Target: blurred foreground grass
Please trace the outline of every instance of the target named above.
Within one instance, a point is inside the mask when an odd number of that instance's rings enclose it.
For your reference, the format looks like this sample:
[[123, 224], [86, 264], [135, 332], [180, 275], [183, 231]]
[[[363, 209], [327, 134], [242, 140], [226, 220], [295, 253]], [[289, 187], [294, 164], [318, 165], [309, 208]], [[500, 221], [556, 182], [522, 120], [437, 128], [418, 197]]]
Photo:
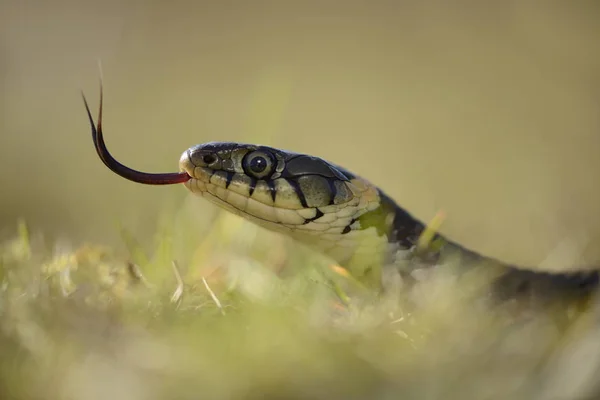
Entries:
[[473, 301], [473, 280], [456, 280], [449, 265], [440, 269], [408, 292], [393, 292], [376, 301], [343, 303], [324, 277], [327, 262], [278, 236], [221, 212], [201, 216], [184, 206], [178, 214], [166, 216], [157, 229], [155, 249], [149, 253], [135, 243], [135, 238], [122, 231], [127, 251], [92, 245], [71, 249], [65, 245], [48, 244], [42, 235], [31, 234], [23, 224], [1, 246], [0, 343], [0, 396], [4, 399], [246, 399], [255, 398], [300, 399], [501, 399], [531, 399], [594, 398], [599, 373], [600, 349], [594, 306], [570, 318], [568, 329], [558, 329], [551, 310], [539, 310], [536, 314], [517, 323], [499, 310], [489, 310]]

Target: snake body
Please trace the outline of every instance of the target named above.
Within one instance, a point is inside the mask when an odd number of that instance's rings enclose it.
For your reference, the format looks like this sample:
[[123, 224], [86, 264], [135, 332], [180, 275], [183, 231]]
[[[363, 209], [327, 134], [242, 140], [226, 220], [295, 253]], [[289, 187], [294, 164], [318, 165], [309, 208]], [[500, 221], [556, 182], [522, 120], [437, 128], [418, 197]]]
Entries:
[[[102, 134], [102, 92], [97, 126], [95, 125], [85, 98], [85, 104], [97, 153], [108, 168], [126, 179], [146, 184], [164, 184], [183, 183], [187, 189], [222, 208], [265, 228], [288, 236], [327, 255], [358, 277], [367, 277], [378, 263], [394, 263], [394, 256], [399, 252], [412, 250], [426, 225], [401, 207], [380, 188], [346, 169], [321, 158], [266, 146], [229, 142], [213, 142], [196, 145], [184, 151], [179, 160], [179, 173], [153, 174], [136, 171], [118, 162], [108, 152]], [[509, 265], [479, 254], [436, 234], [436, 238], [442, 239], [450, 248], [458, 250], [469, 257], [506, 266], [509, 276], [553, 282], [569, 288], [595, 287], [598, 280], [598, 272], [576, 274], [544, 273], [530, 269]], [[380, 279], [379, 274], [369, 278]]]

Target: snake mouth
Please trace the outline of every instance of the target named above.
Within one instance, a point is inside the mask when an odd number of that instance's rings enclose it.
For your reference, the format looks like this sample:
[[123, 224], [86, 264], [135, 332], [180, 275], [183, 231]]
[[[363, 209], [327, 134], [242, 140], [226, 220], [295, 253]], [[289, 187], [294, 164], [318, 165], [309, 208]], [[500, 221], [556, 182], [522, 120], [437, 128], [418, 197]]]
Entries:
[[102, 129], [102, 118], [103, 98], [102, 81], [100, 84], [100, 103], [99, 107], [97, 125], [95, 124], [85, 97], [82, 93], [84, 103], [91, 127], [93, 141], [98, 155], [104, 164], [112, 171], [118, 175], [128, 180], [142, 184], [153, 185], [166, 185], [184, 183], [192, 179], [188, 173], [181, 171], [177, 173], [148, 173], [135, 170], [126, 166], [115, 159], [108, 150], [104, 141]]

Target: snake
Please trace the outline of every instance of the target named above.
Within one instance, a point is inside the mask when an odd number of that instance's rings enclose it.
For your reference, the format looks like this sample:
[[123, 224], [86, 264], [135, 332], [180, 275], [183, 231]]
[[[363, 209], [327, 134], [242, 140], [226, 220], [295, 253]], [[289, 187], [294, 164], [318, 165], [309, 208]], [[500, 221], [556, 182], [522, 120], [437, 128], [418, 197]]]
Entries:
[[[98, 116], [95, 124], [83, 91], [82, 96], [91, 128], [93, 141], [97, 154], [106, 167], [121, 177], [133, 182], [150, 185], [182, 184], [192, 193], [218, 206], [259, 226], [284, 235], [329, 257], [358, 278], [381, 284], [382, 277], [375, 266], [384, 263], [393, 264], [400, 254], [404, 257], [414, 249], [427, 226], [399, 205], [379, 187], [343, 167], [316, 156], [294, 152], [263, 145], [233, 142], [211, 142], [195, 145], [182, 152], [179, 161], [179, 171], [171, 173], [147, 173], [130, 168], [116, 160], [108, 150], [103, 136], [102, 125], [103, 92], [101, 83]], [[529, 282], [533, 279], [541, 280], [543, 285], [550, 284], [552, 291], [559, 287], [577, 291], [598, 287], [598, 272], [572, 273], [570, 268], [556, 272], [540, 271], [534, 267], [510, 265], [467, 248], [435, 232], [432, 240], [443, 243], [442, 247], [457, 251], [468, 259], [489, 262], [506, 268], [508, 279]]]

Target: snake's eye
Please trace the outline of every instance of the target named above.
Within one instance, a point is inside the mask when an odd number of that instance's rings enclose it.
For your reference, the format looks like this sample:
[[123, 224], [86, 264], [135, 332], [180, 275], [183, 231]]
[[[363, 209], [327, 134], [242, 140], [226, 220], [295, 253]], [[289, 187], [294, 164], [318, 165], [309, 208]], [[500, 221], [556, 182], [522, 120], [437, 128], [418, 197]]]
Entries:
[[243, 164], [244, 171], [249, 175], [255, 177], [253, 178], [262, 179], [268, 176], [272, 173], [273, 165], [273, 160], [271, 155], [261, 151], [255, 151], [248, 154], [244, 157]]

